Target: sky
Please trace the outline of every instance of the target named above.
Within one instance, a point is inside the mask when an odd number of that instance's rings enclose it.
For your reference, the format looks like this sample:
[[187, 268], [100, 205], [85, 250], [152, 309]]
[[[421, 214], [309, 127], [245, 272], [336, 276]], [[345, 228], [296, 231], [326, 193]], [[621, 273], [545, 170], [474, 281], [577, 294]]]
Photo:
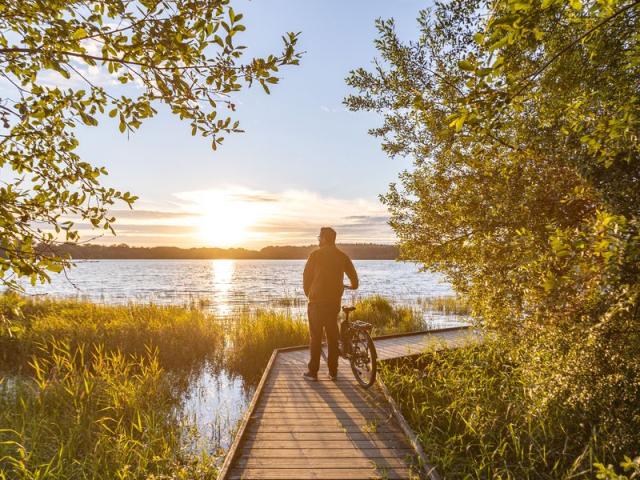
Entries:
[[[409, 0], [378, 1], [366, 0], [333, 1], [307, 0], [245, 0], [233, 2], [235, 13], [243, 13], [246, 30], [238, 36], [237, 43], [248, 46], [246, 57], [280, 52], [282, 34], [289, 31], [300, 32], [299, 50], [305, 52], [299, 66], [281, 69], [281, 81], [267, 96], [258, 85], [235, 96], [237, 117], [246, 133], [228, 135], [221, 148], [214, 152], [205, 138], [191, 136], [189, 126], [161, 107], [158, 115], [129, 137], [118, 132], [116, 123], [107, 119], [97, 128], [84, 128], [79, 131], [81, 157], [93, 164], [106, 166], [110, 174], [104, 182], [120, 190], [128, 190], [139, 197], [133, 212], [115, 209], [117, 236], [103, 236], [92, 243], [126, 243], [139, 246], [172, 245], [184, 247], [213, 246], [259, 248], [268, 245], [303, 245], [314, 243], [320, 226], [331, 225], [338, 231], [338, 242], [392, 243], [396, 239], [387, 223], [388, 213], [378, 198], [403, 169], [412, 167], [408, 159], [389, 159], [381, 150], [378, 140], [368, 135], [367, 130], [381, 124], [381, 118], [373, 113], [347, 111], [341, 102], [350, 91], [344, 80], [351, 69], [370, 66], [375, 55], [375, 18], [395, 18], [400, 36], [409, 40], [417, 36], [416, 16], [427, 3]], [[92, 235], [83, 231], [84, 240]]]

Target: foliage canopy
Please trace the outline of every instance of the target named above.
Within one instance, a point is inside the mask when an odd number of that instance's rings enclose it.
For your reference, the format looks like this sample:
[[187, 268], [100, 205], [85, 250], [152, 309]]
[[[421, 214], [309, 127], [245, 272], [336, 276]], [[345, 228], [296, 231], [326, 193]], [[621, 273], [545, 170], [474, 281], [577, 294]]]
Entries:
[[414, 169], [405, 171], [383, 199], [392, 212], [391, 224], [400, 238], [402, 255], [446, 274], [458, 291], [466, 295], [484, 325], [527, 346], [532, 413], [570, 407], [582, 426], [584, 442], [594, 430], [606, 431], [608, 441], [620, 451], [638, 446], [640, 390], [638, 373], [640, 354], [640, 109], [640, 2], [636, 0], [541, 0], [507, 1], [457, 0], [439, 3], [419, 15], [420, 39], [403, 43], [395, 33], [393, 21], [378, 20], [377, 59], [372, 70], [356, 69], [347, 80], [358, 92], [345, 100], [350, 109], [376, 111], [384, 115], [384, 125], [372, 130], [389, 155], [414, 158]]
[[295, 49], [298, 34], [289, 33], [283, 37], [282, 53], [243, 61], [244, 46], [236, 44], [236, 35], [245, 30], [240, 13], [236, 13], [228, 0], [52, 0], [45, 2], [30, 0], [0, 0], [0, 129], [0, 172], [13, 176], [0, 184], [0, 282], [16, 287], [16, 277], [27, 276], [34, 282], [48, 279], [47, 272], [63, 270], [66, 260], [50, 249], [61, 234], [64, 241], [78, 241], [78, 220], [100, 229], [111, 230], [114, 219], [107, 210], [118, 200], [131, 205], [137, 197], [102, 185], [106, 170], [82, 161], [77, 152], [78, 140], [74, 132], [79, 125], [95, 126], [107, 115], [117, 121], [120, 133], [132, 133], [156, 113], [156, 104], [166, 104], [174, 115], [190, 123], [192, 134], [208, 137], [214, 150], [222, 142], [224, 134], [241, 131], [237, 122], [220, 111], [225, 107], [234, 110], [231, 94], [257, 82], [268, 94], [281, 66], [298, 64], [299, 54]]

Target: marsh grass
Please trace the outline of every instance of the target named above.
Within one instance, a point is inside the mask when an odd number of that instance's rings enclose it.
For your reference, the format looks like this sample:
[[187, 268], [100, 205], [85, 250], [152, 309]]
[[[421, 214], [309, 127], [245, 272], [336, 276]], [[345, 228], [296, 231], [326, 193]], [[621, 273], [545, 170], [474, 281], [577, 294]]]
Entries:
[[283, 297], [276, 298], [269, 302], [275, 307], [288, 308], [303, 308], [306, 304], [306, 299], [297, 297], [285, 296]]
[[228, 326], [227, 336], [228, 341], [225, 359], [227, 368], [233, 373], [239, 374], [251, 382], [255, 382], [259, 378], [267, 363], [274, 349], [307, 344], [309, 340], [308, 325], [304, 320], [291, 316], [290, 314], [265, 310], [258, 310], [253, 312], [245, 311], [240, 313]]
[[86, 301], [53, 299], [35, 297], [27, 298], [12, 294], [0, 295], [0, 366], [14, 368], [18, 365], [25, 367], [33, 355], [38, 355], [40, 351], [38, 346], [53, 338], [67, 342], [71, 345], [100, 345], [107, 351], [119, 351], [125, 354], [144, 355], [148, 348], [156, 349], [160, 365], [166, 368], [189, 368], [201, 364], [204, 360], [219, 361], [224, 343], [224, 330], [219, 320], [197, 308], [188, 308], [177, 306], [161, 306], [150, 304], [102, 305]]
[[128, 356], [119, 352], [110, 352], [99, 346], [72, 345], [61, 341], [52, 341], [42, 346], [43, 352], [32, 360], [33, 377], [19, 379], [0, 391], [0, 478], [4, 480], [67, 479], [75, 478], [92, 479], [116, 478], [120, 479], [159, 478], [216, 478], [215, 458], [205, 453], [194, 454], [183, 449], [179, 440], [184, 428], [175, 407], [178, 400], [166, 380], [155, 351], [150, 350], [141, 356]]
[[419, 310], [404, 306], [395, 306], [382, 296], [376, 295], [358, 300], [355, 305], [356, 309], [349, 317], [354, 320], [359, 320], [371, 323], [374, 327], [372, 332], [374, 336], [396, 333], [402, 333], [420, 330], [424, 328], [424, 322], [422, 314]]
[[518, 350], [504, 341], [487, 338], [483, 344], [443, 351], [428, 352], [417, 360], [405, 360], [384, 365], [381, 371], [382, 377], [423, 446], [440, 473], [446, 478], [559, 479], [595, 477], [594, 462], [615, 460], [620, 453], [614, 451], [604, 432], [597, 432], [598, 419], [594, 418], [590, 425], [577, 421], [578, 415], [565, 405], [554, 405], [543, 411], [533, 408], [535, 401], [528, 386]]
[[425, 309], [431, 311], [447, 315], [455, 315], [466, 316], [470, 315], [470, 310], [468, 304], [462, 298], [453, 296], [441, 296], [437, 297], [426, 297], [418, 299], [418, 304]]

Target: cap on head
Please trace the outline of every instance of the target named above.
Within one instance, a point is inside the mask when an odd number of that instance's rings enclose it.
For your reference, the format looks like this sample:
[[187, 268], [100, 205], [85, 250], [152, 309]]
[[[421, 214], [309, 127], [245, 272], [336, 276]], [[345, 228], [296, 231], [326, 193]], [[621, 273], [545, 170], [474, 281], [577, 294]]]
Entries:
[[320, 230], [320, 236], [327, 244], [331, 244], [331, 245], [335, 244], [337, 234], [335, 230], [329, 227], [322, 227]]

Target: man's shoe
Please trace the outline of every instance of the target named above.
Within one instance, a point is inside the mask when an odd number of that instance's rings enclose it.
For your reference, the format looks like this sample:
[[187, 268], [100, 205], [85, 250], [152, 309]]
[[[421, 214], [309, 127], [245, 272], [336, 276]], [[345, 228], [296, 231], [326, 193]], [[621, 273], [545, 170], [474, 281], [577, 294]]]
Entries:
[[317, 381], [318, 379], [316, 374], [313, 374], [307, 371], [307, 372], [304, 373], [303, 376], [306, 380], [313, 381]]
[[337, 374], [335, 375], [329, 375], [330, 380], [334, 382], [338, 381], [337, 380]]

